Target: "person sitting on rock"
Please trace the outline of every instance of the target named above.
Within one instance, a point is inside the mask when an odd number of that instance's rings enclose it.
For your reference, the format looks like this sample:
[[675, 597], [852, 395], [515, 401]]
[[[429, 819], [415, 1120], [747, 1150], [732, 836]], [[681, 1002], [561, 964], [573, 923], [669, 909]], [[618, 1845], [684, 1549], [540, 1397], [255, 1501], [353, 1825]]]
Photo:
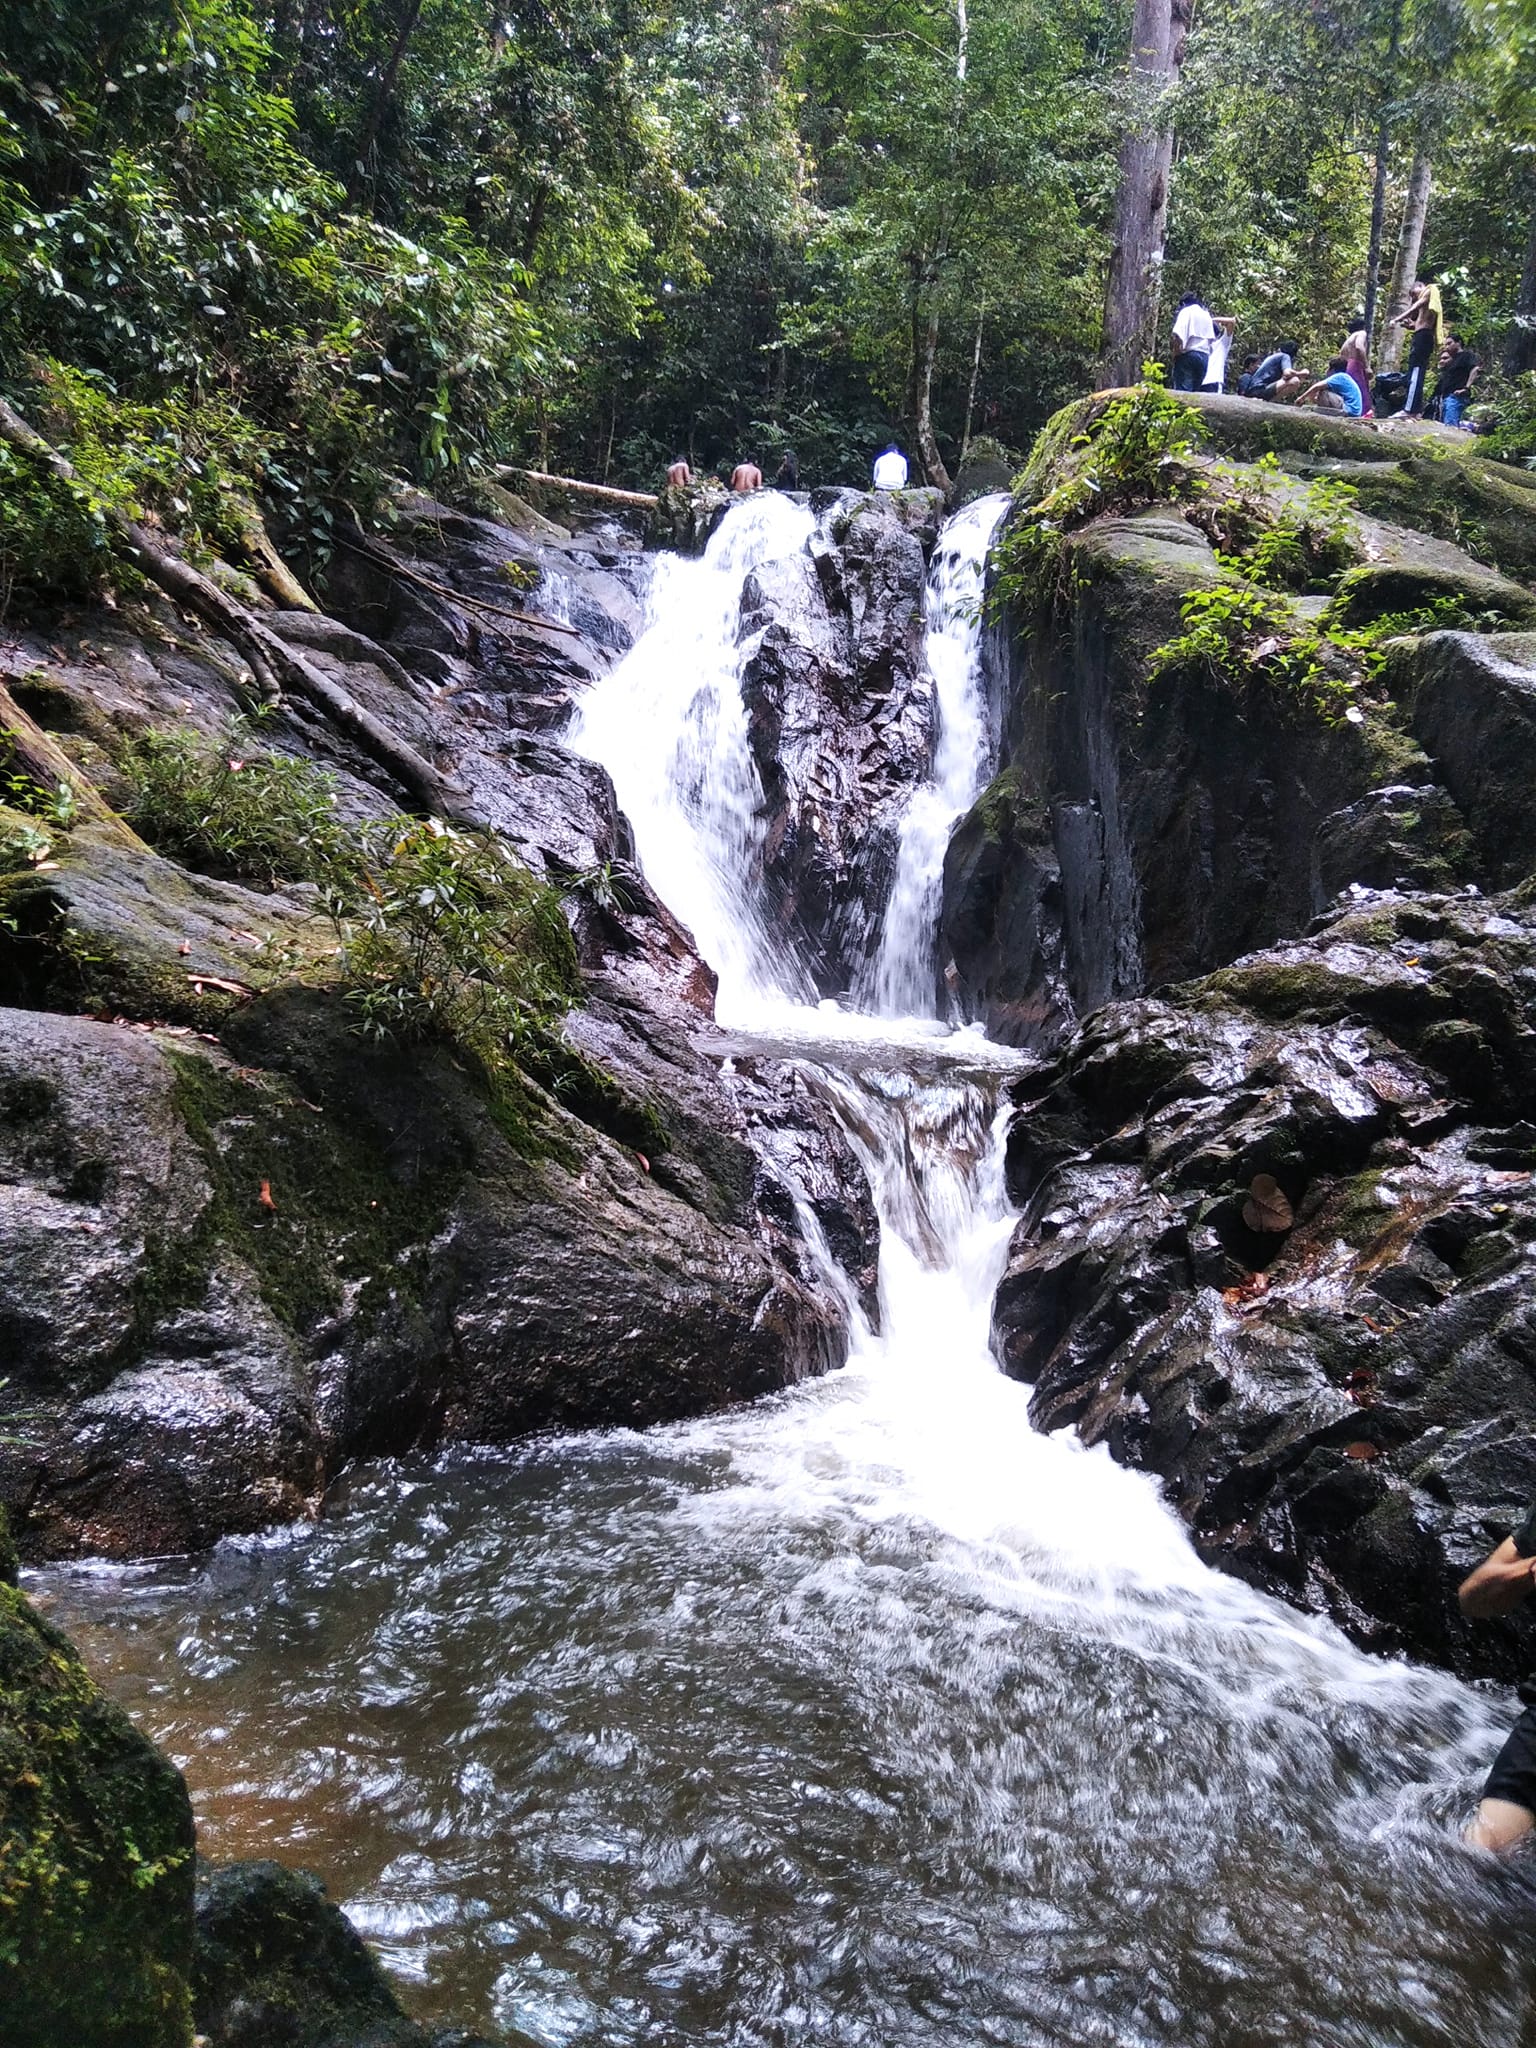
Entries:
[[[1536, 1827], [1536, 1677], [1533, 1673], [1519, 1688], [1525, 1708], [1495, 1759], [1484, 1786], [1477, 1811], [1464, 1836], [1470, 1845], [1500, 1853], [1512, 1848]], [[1511, 1613], [1526, 1601], [1536, 1586], [1536, 1511], [1535, 1507], [1517, 1530], [1500, 1544], [1462, 1583], [1457, 1594], [1462, 1613], [1472, 1620], [1495, 1619]]]
[[1300, 347], [1293, 341], [1281, 341], [1274, 350], [1263, 358], [1254, 371], [1249, 396], [1267, 401], [1292, 398], [1305, 382], [1305, 374], [1293, 368]]
[[1455, 427], [1461, 426], [1463, 411], [1471, 396], [1471, 385], [1480, 368], [1479, 358], [1458, 335], [1448, 334], [1438, 362], [1438, 374], [1431, 405], [1444, 425]]
[[878, 491], [896, 491], [906, 488], [909, 473], [907, 460], [898, 443], [892, 442], [887, 444], [874, 461], [872, 475], [873, 487]]
[[1251, 396], [1255, 375], [1262, 359], [1256, 352], [1251, 352], [1244, 357], [1241, 373], [1237, 381], [1237, 394], [1245, 397]]
[[1355, 419], [1363, 415], [1362, 393], [1345, 356], [1340, 353], [1329, 361], [1329, 375], [1314, 382], [1296, 401], [1299, 406], [1311, 406], [1320, 411], [1338, 413]]
[[761, 468], [752, 459], [744, 459], [736, 465], [731, 478], [731, 491], [741, 494], [750, 494], [763, 488], [764, 479]]
[[691, 466], [685, 458], [679, 455], [668, 468], [666, 474], [668, 487], [680, 489], [689, 486], [692, 482]]

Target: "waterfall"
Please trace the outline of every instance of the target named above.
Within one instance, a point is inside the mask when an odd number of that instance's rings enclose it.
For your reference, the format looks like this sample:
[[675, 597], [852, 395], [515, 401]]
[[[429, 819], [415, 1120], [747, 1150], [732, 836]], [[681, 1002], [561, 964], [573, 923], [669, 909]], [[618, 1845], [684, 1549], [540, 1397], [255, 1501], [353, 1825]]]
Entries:
[[[1506, 2048], [1529, 2033], [1531, 1908], [1471, 1865], [1452, 1832], [1500, 1738], [1501, 1705], [1441, 1674], [1359, 1654], [1334, 1630], [1205, 1568], [1152, 1480], [1029, 1423], [1027, 1390], [1000, 1374], [989, 1351], [989, 1309], [1013, 1222], [1003, 1172], [1008, 1080], [1023, 1058], [970, 1032], [796, 1004], [796, 978], [772, 960], [753, 911], [757, 788], [741, 716], [736, 618], [749, 567], [804, 545], [810, 515], [768, 495], [733, 510], [702, 561], [657, 563], [648, 634], [584, 704], [577, 739], [613, 776], [647, 875], [716, 966], [746, 1054], [788, 1055], [839, 1114], [869, 1177], [882, 1225], [879, 1334], [857, 1317], [846, 1367], [746, 1408], [641, 1432], [614, 1430], [356, 1474], [316, 1530], [123, 1573], [53, 1571], [44, 1588], [91, 1658], [189, 1772], [207, 1855], [278, 1855], [316, 1869], [429, 2012], [555, 2048], [951, 2048], [970, 2041], [1091, 2048]], [[977, 507], [947, 528], [929, 595], [930, 650], [946, 726], [932, 790], [915, 799], [879, 973], [881, 1002], [927, 1008], [928, 912], [945, 830], [984, 769], [977, 689], [963, 667], [990, 511]]]
[[606, 767], [635, 834], [646, 876], [671, 911], [691, 930], [700, 952], [720, 976], [717, 1015], [725, 1023], [750, 1022], [766, 1005], [805, 998], [810, 983], [794, 961], [770, 946], [756, 903], [763, 792], [751, 750], [740, 684], [744, 650], [738, 636], [742, 590], [753, 568], [803, 550], [815, 523], [809, 510], [777, 492], [760, 492], [732, 508], [697, 561], [664, 554], [654, 563], [647, 602], [647, 627], [628, 656], [583, 699], [569, 736], [571, 747]]
[[984, 786], [991, 748], [980, 662], [985, 565], [991, 539], [1010, 501], [1007, 494], [994, 494], [973, 502], [945, 524], [935, 547], [925, 591], [925, 654], [935, 693], [939, 730], [932, 781], [913, 794], [902, 822], [896, 870], [879, 945], [854, 992], [860, 1007], [890, 1017], [933, 1014], [935, 995], [934, 949], [945, 853], [953, 828]]

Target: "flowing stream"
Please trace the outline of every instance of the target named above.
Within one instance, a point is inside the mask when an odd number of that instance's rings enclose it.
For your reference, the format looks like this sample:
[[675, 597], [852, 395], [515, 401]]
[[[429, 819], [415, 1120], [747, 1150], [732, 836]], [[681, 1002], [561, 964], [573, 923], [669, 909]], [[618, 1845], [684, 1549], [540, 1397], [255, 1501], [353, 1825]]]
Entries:
[[810, 515], [768, 495], [732, 512], [703, 562], [659, 564], [648, 635], [588, 700], [577, 740], [612, 771], [649, 875], [721, 972], [721, 1004], [735, 1031], [791, 1047], [848, 1125], [882, 1213], [882, 1335], [861, 1327], [847, 1368], [746, 1410], [642, 1433], [603, 1433], [365, 1473], [344, 1488], [320, 1525], [178, 1565], [41, 1573], [36, 1582], [109, 1682], [188, 1771], [211, 1854], [277, 1856], [318, 1869], [400, 1976], [415, 2007], [544, 2044], [1017, 2048], [1504, 2048], [1533, 2039], [1536, 1910], [1520, 1877], [1469, 1855], [1456, 1837], [1510, 1708], [1441, 1675], [1360, 1655], [1332, 1631], [1203, 1568], [1152, 1483], [1027, 1422], [1027, 1392], [995, 1371], [987, 1319], [1011, 1224], [1002, 1175], [1002, 1087], [1015, 1056], [908, 1011], [932, 1004], [931, 905], [949, 822], [988, 771], [964, 583], [976, 588], [991, 521], [985, 508], [950, 523], [929, 601], [930, 643], [946, 729], [932, 790], [914, 800], [896, 894], [911, 937], [882, 947], [864, 991], [875, 1017], [804, 1006], [793, 967], [769, 960], [752, 903], [755, 786], [740, 716], [736, 612], [751, 563], [805, 546]]

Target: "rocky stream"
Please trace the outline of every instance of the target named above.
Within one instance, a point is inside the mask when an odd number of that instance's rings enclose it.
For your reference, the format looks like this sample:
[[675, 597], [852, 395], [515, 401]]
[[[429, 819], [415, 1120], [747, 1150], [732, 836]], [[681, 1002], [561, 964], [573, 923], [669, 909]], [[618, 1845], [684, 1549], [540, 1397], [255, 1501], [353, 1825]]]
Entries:
[[[328, 982], [313, 900], [202, 874], [80, 822], [0, 889], [0, 1481], [29, 1596], [0, 1586], [4, 1763], [68, 1821], [33, 1862], [0, 1859], [23, 2041], [256, 2048], [463, 2044], [940, 2048], [1499, 2048], [1536, 2038], [1536, 1893], [1458, 1840], [1531, 1658], [1524, 1625], [1463, 1623], [1456, 1582], [1536, 1499], [1536, 478], [1512, 482], [1448, 437], [1372, 435], [1220, 400], [1204, 409], [1223, 472], [1268, 491], [1341, 478], [1356, 492], [1335, 606], [1406, 619], [1359, 714], [1325, 720], [1154, 659], [1219, 565], [1199, 518], [1168, 504], [1084, 523], [1050, 601], [1003, 617], [983, 604], [1008, 496], [769, 494], [702, 515], [682, 547], [504, 498], [494, 519], [415, 502], [389, 538], [337, 556], [326, 614], [271, 620], [454, 779], [478, 821], [566, 891], [585, 992], [561, 1026], [570, 1066], [531, 1072], [541, 1142], [518, 1142], [451, 1050], [366, 1043]], [[17, 626], [0, 655], [15, 698], [108, 793], [121, 734], [174, 721], [214, 732], [241, 700], [236, 664], [165, 604]], [[344, 736], [290, 705], [267, 724], [274, 745], [330, 768], [350, 814], [385, 816], [402, 796]], [[56, 1905], [74, 1855], [90, 1875], [86, 1907]]]

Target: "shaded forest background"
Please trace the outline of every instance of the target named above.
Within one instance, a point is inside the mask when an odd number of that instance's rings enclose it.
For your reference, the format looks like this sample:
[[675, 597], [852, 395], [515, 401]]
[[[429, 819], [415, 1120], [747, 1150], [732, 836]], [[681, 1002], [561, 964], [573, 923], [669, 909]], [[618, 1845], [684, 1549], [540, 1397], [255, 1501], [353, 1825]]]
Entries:
[[797, 449], [805, 482], [859, 478], [887, 432], [912, 433], [920, 383], [930, 381], [934, 441], [947, 465], [979, 434], [1019, 451], [1055, 407], [1094, 381], [1124, 135], [1156, 123], [1175, 135], [1158, 336], [1185, 288], [1239, 319], [1238, 351], [1295, 333], [1311, 351], [1332, 346], [1364, 295], [1376, 200], [1382, 300], [1415, 193], [1429, 196], [1419, 268], [1442, 279], [1451, 318], [1509, 378], [1536, 355], [1536, 0], [1314, 0], [1282, 9], [1211, 0], [1196, 10], [1177, 83], [1154, 96], [1129, 76], [1129, 0], [506, 0], [9, 0], [0, 23], [0, 389], [72, 455], [81, 482], [69, 497], [0, 448], [0, 591], [89, 575], [104, 501], [126, 504], [214, 552], [254, 506], [290, 560], [320, 575], [338, 520], [379, 518], [399, 477], [462, 499], [500, 461], [649, 487], [676, 451], [703, 468]]

